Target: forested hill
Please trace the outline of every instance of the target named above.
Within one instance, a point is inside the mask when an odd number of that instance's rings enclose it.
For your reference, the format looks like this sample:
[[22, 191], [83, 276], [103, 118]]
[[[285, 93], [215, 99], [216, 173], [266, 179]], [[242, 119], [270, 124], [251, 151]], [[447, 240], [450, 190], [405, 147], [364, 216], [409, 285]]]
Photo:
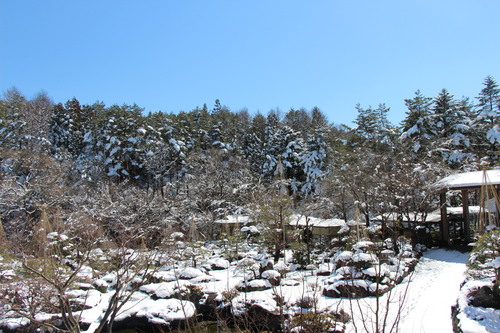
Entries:
[[362, 212], [366, 218], [389, 211], [404, 213], [428, 211], [434, 203], [424, 186], [453, 169], [478, 170], [482, 161], [488, 161], [490, 166], [498, 165], [500, 133], [500, 90], [493, 77], [487, 77], [475, 98], [456, 98], [444, 88], [434, 98], [423, 96], [418, 90], [412, 98], [405, 100], [408, 109], [404, 120], [398, 125], [389, 123], [387, 116], [389, 109], [384, 103], [375, 108], [357, 105], [356, 128], [332, 125], [318, 108], [291, 110], [283, 114], [271, 110], [267, 115], [259, 114], [252, 115], [246, 111], [233, 112], [216, 100], [213, 107], [204, 106], [188, 112], [147, 114], [137, 105], [107, 106], [102, 103], [82, 106], [76, 98], [55, 105], [44, 92], [28, 100], [16, 89], [8, 90], [0, 101], [0, 122], [1, 170], [0, 212], [5, 229], [10, 233], [27, 232], [39, 217], [43, 207], [57, 207], [66, 218], [98, 220], [102, 224], [115, 222], [162, 226], [169, 221], [175, 222], [178, 228], [185, 228], [191, 218], [202, 224], [231, 213], [244, 213], [264, 202], [278, 181], [285, 184], [296, 208], [305, 207], [316, 214], [349, 218], [355, 201], [361, 202]]

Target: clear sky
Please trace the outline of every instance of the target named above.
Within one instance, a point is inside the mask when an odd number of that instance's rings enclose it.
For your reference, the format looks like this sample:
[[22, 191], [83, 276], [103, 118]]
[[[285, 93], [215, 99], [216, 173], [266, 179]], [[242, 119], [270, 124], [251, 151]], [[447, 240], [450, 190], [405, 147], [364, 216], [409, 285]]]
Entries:
[[29, 98], [43, 89], [56, 102], [64, 102], [75, 96], [83, 105], [102, 100], [106, 105], [135, 103], [149, 111], [189, 111], [205, 103], [212, 109], [216, 98], [235, 112], [245, 108], [252, 113], [259, 111], [265, 114], [271, 109], [310, 108], [317, 106], [326, 114], [331, 122], [350, 124], [356, 117], [355, 105], [359, 102], [363, 108], [384, 103], [391, 108], [389, 119], [398, 124], [405, 116], [404, 98], [412, 98], [418, 88], [425, 96], [434, 97], [444, 87], [457, 97], [476, 97], [486, 76], [490, 75], [500, 82], [500, 0], [351, 0], [296, 1], [292, 0], [241, 1], [233, 0], [168, 1], [62, 0], [0, 0], [0, 93], [14, 86]]

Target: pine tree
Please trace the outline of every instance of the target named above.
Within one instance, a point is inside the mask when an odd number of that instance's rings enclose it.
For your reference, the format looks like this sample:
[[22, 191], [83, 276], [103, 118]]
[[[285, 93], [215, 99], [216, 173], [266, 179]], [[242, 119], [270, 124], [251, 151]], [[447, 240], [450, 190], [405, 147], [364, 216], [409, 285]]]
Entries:
[[299, 132], [304, 135], [308, 132], [311, 125], [311, 117], [304, 108], [296, 110], [292, 108], [285, 115], [284, 120], [284, 124], [289, 127], [293, 129], [294, 131]]
[[435, 153], [435, 156], [439, 156], [450, 166], [454, 168], [465, 168], [468, 163], [474, 159], [474, 155], [469, 152], [470, 140], [469, 136], [470, 130], [470, 117], [472, 106], [466, 97], [461, 100], [457, 100], [446, 89], [442, 89], [438, 95], [434, 98], [430, 116], [430, 131], [429, 131], [431, 147], [431, 152]]
[[357, 116], [354, 122], [357, 125], [356, 132], [358, 135], [368, 140], [372, 140], [376, 139], [378, 130], [377, 125], [377, 115], [370, 105], [367, 109], [362, 108], [359, 103], [355, 106], [357, 111]]
[[423, 155], [428, 151], [430, 125], [429, 121], [430, 113], [430, 107], [432, 103], [432, 98], [426, 97], [418, 90], [416, 90], [414, 99], [406, 99], [405, 103], [408, 109], [406, 113], [406, 117], [401, 124], [401, 132], [400, 140], [416, 154]]
[[75, 98], [69, 100], [63, 105], [59, 103], [53, 107], [50, 123], [50, 140], [52, 144], [54, 152], [58, 153], [59, 150], [67, 150], [73, 157], [78, 158], [84, 147], [84, 137], [88, 127], [93, 117], [92, 109], [89, 107], [82, 107], [77, 99]]
[[478, 101], [479, 112], [478, 116], [490, 123], [495, 123], [495, 120], [498, 120], [499, 116], [500, 100], [500, 90], [498, 85], [492, 76], [488, 76], [483, 83], [484, 87], [479, 94], [477, 98], [479, 102]]
[[143, 172], [143, 162], [146, 152], [144, 148], [140, 146], [141, 142], [138, 138], [146, 132], [147, 132], [142, 125], [142, 109], [135, 104], [131, 106], [127, 105], [120, 106], [114, 105], [103, 110], [98, 123], [98, 130], [94, 137], [95, 142], [94, 155], [97, 163], [101, 165], [108, 176], [120, 179], [128, 178], [138, 180], [141, 176]]
[[328, 123], [328, 121], [326, 117], [321, 111], [318, 107], [315, 106], [311, 111], [311, 124], [313, 128], [314, 129], [319, 128], [323, 128], [327, 127]]
[[2, 117], [0, 120], [0, 145], [2, 148], [17, 149], [27, 148], [28, 139], [25, 134], [26, 121], [22, 118], [23, 110], [27, 105], [27, 101], [20, 91], [15, 88], [11, 88], [4, 94], [4, 98], [0, 105]]
[[467, 169], [468, 165], [475, 160], [475, 154], [470, 150], [471, 142], [470, 136], [471, 132], [471, 115], [473, 106], [469, 100], [470, 99], [464, 97], [460, 100], [456, 101], [455, 114], [455, 122], [450, 131], [448, 143], [448, 148], [450, 152], [448, 155], [448, 164], [465, 169]]
[[456, 109], [456, 104], [454, 100], [454, 96], [447, 91], [446, 89], [442, 89], [440, 93], [434, 98], [431, 116], [432, 123], [433, 127], [431, 127], [431, 134], [433, 137], [438, 139], [447, 137], [453, 125], [455, 124], [456, 120], [454, 117]]
[[249, 127], [244, 133], [242, 140], [241, 147], [244, 159], [249, 163], [252, 174], [256, 177], [260, 176], [261, 168], [265, 160], [264, 149], [264, 143], [266, 139], [266, 118], [261, 114], [256, 114], [253, 118]]
[[405, 99], [405, 104], [409, 110], [406, 113], [406, 117], [402, 123], [402, 131], [406, 132], [415, 126], [422, 128], [425, 132], [425, 127], [422, 126], [427, 123], [430, 112], [430, 107], [432, 104], [432, 98], [426, 97], [422, 94], [420, 90], [416, 90], [414, 99]]
[[321, 130], [313, 134], [309, 134], [307, 139], [306, 148], [300, 159], [300, 164], [305, 175], [305, 179], [301, 189], [302, 195], [306, 198], [317, 193], [319, 181], [324, 178], [326, 171], [327, 145], [324, 139], [324, 134]]
[[472, 124], [472, 128], [475, 135], [473, 139], [473, 144], [476, 148], [480, 157], [488, 157], [494, 164], [498, 159], [498, 145], [500, 141], [500, 90], [496, 81], [490, 76], [488, 76], [483, 83], [484, 87], [479, 94], [477, 108]]
[[387, 115], [390, 110], [384, 103], [378, 105], [377, 109], [373, 109], [370, 105], [367, 109], [363, 109], [358, 103], [356, 107], [358, 113], [355, 122], [357, 126], [355, 131], [357, 135], [363, 139], [363, 143], [373, 148], [381, 148], [385, 145], [390, 144], [393, 140], [394, 130], [387, 117]]
[[285, 179], [290, 183], [291, 193], [297, 193], [304, 179], [304, 173], [299, 161], [304, 151], [304, 143], [300, 133], [295, 131], [287, 126], [274, 123], [275, 117], [271, 115], [271, 119], [266, 130], [266, 137], [263, 151], [265, 159], [261, 169], [261, 174], [269, 180], [273, 178], [279, 161], [281, 160], [284, 170]]

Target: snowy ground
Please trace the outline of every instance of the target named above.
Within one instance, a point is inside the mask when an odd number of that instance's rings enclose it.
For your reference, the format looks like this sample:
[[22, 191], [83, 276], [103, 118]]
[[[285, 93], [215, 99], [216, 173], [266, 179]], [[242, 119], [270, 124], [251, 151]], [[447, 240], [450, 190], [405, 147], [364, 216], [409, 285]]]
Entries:
[[[451, 307], [456, 304], [460, 286], [464, 278], [464, 273], [466, 269], [467, 253], [442, 249], [431, 249], [424, 254], [416, 268], [415, 272], [408, 278], [394, 289], [390, 296], [393, 303], [389, 307], [388, 324], [392, 323], [397, 313], [400, 298], [407, 292], [402, 311], [402, 317], [400, 322], [399, 331], [405, 333], [432, 333], [436, 332], [443, 333], [452, 332]], [[344, 308], [348, 313], [352, 313], [358, 326], [353, 326], [351, 322], [346, 328], [346, 332], [364, 331], [364, 328], [360, 326], [360, 322], [370, 322], [368, 329], [373, 329], [375, 318], [372, 310], [376, 307], [375, 298], [367, 298], [357, 301], [335, 299], [318, 295], [318, 307], [324, 309], [333, 309]], [[302, 283], [292, 287], [286, 288], [282, 291], [288, 300], [296, 299], [305, 293], [315, 293], [309, 288]], [[320, 282], [316, 276], [306, 277], [309, 287]], [[268, 292], [262, 292], [252, 293], [256, 299], [265, 299], [264, 294]], [[379, 302], [383, 309], [387, 299], [384, 295]], [[408, 289], [408, 279], [411, 281]], [[385, 312], [382, 308], [381, 313]]]
[[442, 249], [434, 249], [426, 252], [417, 267], [410, 286], [408, 298], [405, 309], [407, 313], [402, 321], [401, 332], [423, 333], [428, 332], [439, 332], [441, 333], [452, 332], [451, 307], [456, 304], [457, 298], [461, 283], [464, 278], [464, 273], [466, 269], [467, 254], [462, 253], [455, 251], [449, 251]]
[[[405, 295], [407, 289], [405, 301], [402, 307], [401, 319], [398, 331], [404, 333], [444, 333], [453, 332], [451, 314], [451, 307], [456, 304], [461, 282], [463, 281], [466, 268], [467, 254], [441, 249], [433, 249], [424, 253], [413, 274], [394, 289], [390, 297], [393, 304], [389, 305], [388, 325], [386, 325], [386, 333], [391, 330], [387, 327], [395, 321], [401, 297]], [[371, 321], [370, 327], [373, 331], [375, 298], [367, 298], [362, 301], [361, 309], [357, 309], [358, 305], [354, 305], [354, 321], [358, 323], [357, 331], [365, 331], [358, 324], [364, 321]], [[356, 332], [356, 327], [350, 323], [345, 332]], [[347, 310], [349, 306], [346, 300], [342, 300], [342, 306]], [[385, 294], [380, 303], [383, 308], [387, 299]], [[411, 282], [408, 287], [409, 278]]]
[[[398, 321], [396, 317], [401, 304], [401, 297], [405, 295], [405, 301], [402, 307], [401, 318], [399, 322], [399, 332], [408, 333], [419, 333], [432, 332], [447, 333], [452, 331], [451, 307], [456, 304], [459, 293], [460, 285], [464, 279], [464, 273], [466, 269], [467, 254], [441, 249], [433, 249], [425, 252], [414, 272], [390, 292], [379, 299], [380, 314], [384, 314], [388, 296], [391, 302], [388, 312], [387, 321], [379, 320], [379, 325], [386, 327], [385, 332], [390, 332], [389, 326]], [[374, 331], [376, 299], [372, 297], [356, 300], [333, 298], [322, 295], [322, 290], [326, 280], [331, 277], [315, 275], [313, 271], [289, 272], [279, 287], [266, 290], [239, 294], [233, 301], [235, 303], [252, 300], [271, 311], [277, 307], [273, 296], [279, 294], [283, 296], [287, 305], [287, 311], [297, 312], [297, 301], [306, 297], [316, 299], [318, 311], [330, 311], [342, 308], [353, 317], [351, 322], [347, 324], [346, 332]], [[194, 282], [206, 292], [210, 291], [218, 293], [225, 290], [229, 290], [243, 281], [243, 272], [237, 267], [231, 266], [226, 269], [209, 272], [210, 276], [200, 272], [200, 276], [189, 280], [176, 281], [144, 286], [140, 291], [148, 293], [165, 293], [182, 283]], [[95, 307], [82, 313], [89, 323], [98, 321], [101, 310], [96, 312]], [[189, 267], [179, 274], [187, 273], [199, 271]], [[103, 293], [97, 303], [107, 303]], [[500, 331], [500, 327], [487, 328], [490, 332]], [[154, 308], [158, 305], [152, 301], [149, 307]], [[170, 311], [167, 317], [176, 314]], [[363, 322], [368, 327], [361, 327]], [[254, 280], [258, 282], [263, 280]]]

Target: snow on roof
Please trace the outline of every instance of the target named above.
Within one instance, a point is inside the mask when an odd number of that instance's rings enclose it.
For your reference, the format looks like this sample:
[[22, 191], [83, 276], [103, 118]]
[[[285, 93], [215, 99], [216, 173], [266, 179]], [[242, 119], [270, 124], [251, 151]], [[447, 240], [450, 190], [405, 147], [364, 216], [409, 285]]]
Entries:
[[[450, 214], [456, 214], [454, 215], [462, 214], [463, 212], [463, 207], [459, 206], [461, 207], [447, 207], [447, 212]], [[479, 214], [480, 210], [480, 206], [468, 206], [469, 212], [471, 214]]]
[[246, 224], [251, 221], [249, 216], [239, 215], [229, 215], [222, 219], [216, 220], [215, 223], [226, 224]]
[[[341, 219], [334, 219], [336, 218], [328, 219], [324, 219], [308, 216], [308, 225], [310, 226], [327, 228], [328, 227], [341, 227], [346, 225], [345, 221]], [[295, 214], [291, 216], [289, 224], [295, 226], [306, 226], [307, 222], [306, 220], [306, 216], [302, 215]]]
[[[440, 210], [437, 210], [427, 213], [425, 220], [425, 222], [439, 222], [441, 219], [441, 214]], [[463, 214], [463, 207], [447, 207], [447, 213], [451, 215], [459, 215]], [[414, 213], [410, 213], [409, 216], [411, 221], [415, 221], [422, 222], [422, 214], [418, 213], [416, 217]], [[480, 206], [469, 206], [469, 214], [479, 214]], [[395, 213], [391, 213], [386, 216], [387, 221], [392, 221], [397, 220], [400, 216]], [[382, 221], [383, 219], [381, 215], [379, 215], [371, 219], [374, 221]], [[407, 216], [402, 216], [403, 222], [408, 222]]]
[[[401, 215], [395, 212], [382, 215], [378, 215], [370, 219], [373, 221], [384, 221], [382, 220], [391, 221], [396, 221], [401, 218], [403, 222], [408, 222], [408, 219], [413, 222], [413, 221], [422, 222], [423, 214], [421, 213], [409, 213], [408, 216], [406, 215], [401, 216]], [[439, 222], [441, 218], [439, 209], [436, 211], [427, 213], [426, 218], [426, 222]]]
[[440, 222], [441, 220], [441, 212], [438, 210], [431, 212], [427, 214], [426, 218], [426, 222]]
[[[471, 172], [455, 174], [449, 176], [442, 179], [434, 184], [433, 187], [437, 190], [450, 189], [454, 189], [470, 187], [479, 187], [483, 184], [484, 180], [483, 171], [474, 171], [476, 172]], [[486, 180], [488, 184], [493, 184], [497, 185], [500, 184], [500, 172], [499, 168], [494, 170], [486, 170]]]

